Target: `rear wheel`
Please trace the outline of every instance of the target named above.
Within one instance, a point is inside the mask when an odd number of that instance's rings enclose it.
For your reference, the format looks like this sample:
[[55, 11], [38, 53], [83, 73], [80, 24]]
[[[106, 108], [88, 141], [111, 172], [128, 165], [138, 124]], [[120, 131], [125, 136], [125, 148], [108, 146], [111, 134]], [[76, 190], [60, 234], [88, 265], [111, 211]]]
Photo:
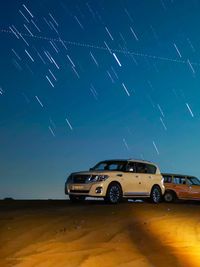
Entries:
[[174, 202], [176, 197], [175, 193], [174, 193], [171, 191], [167, 191], [166, 193], [165, 191], [164, 198], [165, 202], [171, 203], [169, 202]]
[[70, 195], [69, 195], [69, 198], [72, 203], [77, 203], [85, 200], [85, 196]]
[[155, 203], [159, 203], [161, 201], [162, 195], [161, 190], [159, 186], [154, 186], [152, 189], [150, 197], [151, 201], [151, 202]]
[[116, 204], [120, 202], [122, 198], [122, 191], [120, 185], [117, 183], [113, 183], [111, 184], [110, 184], [107, 190], [107, 194], [106, 195], [105, 200], [107, 203]]

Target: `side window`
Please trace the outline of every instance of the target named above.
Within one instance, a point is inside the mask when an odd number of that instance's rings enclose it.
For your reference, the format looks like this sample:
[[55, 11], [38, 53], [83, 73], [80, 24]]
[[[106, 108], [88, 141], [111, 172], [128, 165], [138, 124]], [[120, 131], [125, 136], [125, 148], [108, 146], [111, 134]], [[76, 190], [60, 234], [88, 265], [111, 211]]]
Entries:
[[150, 174], [155, 174], [157, 169], [154, 165], [146, 164], [145, 164], [147, 169], [147, 173]]
[[172, 177], [170, 176], [165, 175], [163, 176], [164, 178], [164, 183], [172, 183]]
[[94, 169], [96, 170], [104, 170], [107, 165], [106, 163], [102, 163], [98, 165], [99, 166]]
[[134, 163], [136, 164], [136, 173], [147, 173], [147, 168], [146, 164], [138, 162]]
[[118, 168], [118, 164], [112, 163], [114, 164], [110, 164], [108, 167], [109, 170], [117, 170]]
[[194, 177], [187, 177], [187, 183], [190, 185], [200, 185], [200, 180], [198, 178]]
[[185, 177], [181, 177], [175, 176], [174, 179], [174, 183], [177, 184], [186, 184], [186, 180]]
[[126, 167], [126, 171], [129, 172], [134, 172], [135, 174], [136, 170], [136, 167], [134, 162], [129, 162]]

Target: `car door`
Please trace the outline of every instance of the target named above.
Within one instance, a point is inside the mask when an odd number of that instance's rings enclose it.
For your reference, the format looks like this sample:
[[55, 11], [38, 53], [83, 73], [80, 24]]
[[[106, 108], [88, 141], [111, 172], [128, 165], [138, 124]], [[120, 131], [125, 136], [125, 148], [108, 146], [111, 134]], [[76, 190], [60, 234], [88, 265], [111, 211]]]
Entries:
[[192, 200], [199, 200], [200, 198], [200, 181], [195, 177], [187, 177], [187, 182], [189, 189], [189, 198]]
[[173, 180], [174, 186], [174, 188], [178, 197], [184, 199], [188, 199], [189, 197], [189, 187], [186, 181], [186, 177], [184, 176], [174, 176]]
[[123, 186], [124, 196], [141, 196], [141, 195], [143, 192], [142, 185], [141, 187], [142, 182], [140, 173], [137, 173], [137, 167], [135, 162], [129, 162], [126, 167], [126, 171], [125, 171], [123, 176], [124, 178]]
[[150, 174], [147, 174], [147, 167], [145, 163], [139, 162], [135, 162], [135, 179], [134, 177], [132, 192], [133, 192], [135, 196], [148, 196], [149, 194], [149, 190], [147, 188], [148, 185], [147, 185], [149, 178]]
[[145, 163], [146, 167], [145, 168], [145, 175], [143, 175], [142, 180], [143, 186], [145, 190], [145, 191], [150, 193], [153, 186], [153, 185], [158, 183], [159, 185], [161, 182], [162, 177], [160, 174], [160, 181], [158, 181], [157, 177], [158, 179], [159, 175], [158, 177], [156, 174], [157, 169], [155, 165], [151, 164]]

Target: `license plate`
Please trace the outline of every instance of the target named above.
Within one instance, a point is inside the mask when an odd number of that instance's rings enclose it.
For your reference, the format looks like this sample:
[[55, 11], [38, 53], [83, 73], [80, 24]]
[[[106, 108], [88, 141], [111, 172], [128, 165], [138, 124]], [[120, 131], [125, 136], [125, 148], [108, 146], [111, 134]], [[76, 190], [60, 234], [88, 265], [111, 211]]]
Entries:
[[80, 185], [73, 185], [72, 188], [72, 190], [82, 190], [84, 187]]

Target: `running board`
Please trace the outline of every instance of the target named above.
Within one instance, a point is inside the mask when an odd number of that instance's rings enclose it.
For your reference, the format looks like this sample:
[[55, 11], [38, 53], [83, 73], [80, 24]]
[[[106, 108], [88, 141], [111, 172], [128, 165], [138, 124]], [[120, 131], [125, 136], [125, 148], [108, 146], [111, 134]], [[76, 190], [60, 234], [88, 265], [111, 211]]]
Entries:
[[143, 192], [126, 192], [126, 194], [125, 192], [123, 196], [126, 197], [148, 197], [151, 195], [149, 193]]

